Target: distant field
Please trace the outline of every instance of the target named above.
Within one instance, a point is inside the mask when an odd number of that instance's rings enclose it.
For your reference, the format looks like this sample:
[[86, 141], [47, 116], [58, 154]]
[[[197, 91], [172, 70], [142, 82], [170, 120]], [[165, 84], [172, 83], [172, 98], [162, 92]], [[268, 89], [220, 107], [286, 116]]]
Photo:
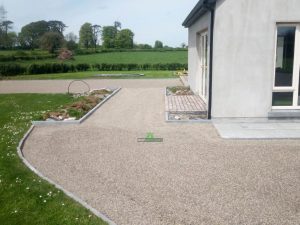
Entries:
[[[121, 52], [101, 53], [86, 55], [81, 55], [75, 56], [75, 60], [69, 61], [64, 63], [75, 63], [73, 64], [84, 63], [92, 64], [101, 63], [107, 63], [112, 64], [116, 63], [120, 64], [124, 63], [145, 64], [170, 63], [187, 63], [188, 54], [187, 51], [168, 51], [164, 52]], [[25, 65], [36, 63], [57, 63], [62, 62], [56, 59], [44, 59], [42, 60], [16, 61], [11, 63], [17, 63]], [[1, 51], [0, 54], [5, 54], [9, 55], [9, 51]], [[9, 63], [11, 62], [0, 62], [3, 63]]]

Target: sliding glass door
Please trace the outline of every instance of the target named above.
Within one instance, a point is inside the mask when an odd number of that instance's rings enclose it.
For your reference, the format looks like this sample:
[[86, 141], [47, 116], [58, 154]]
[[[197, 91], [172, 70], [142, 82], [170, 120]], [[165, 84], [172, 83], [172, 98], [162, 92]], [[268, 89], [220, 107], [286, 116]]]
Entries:
[[280, 24], [277, 28], [277, 36], [276, 55], [275, 74], [273, 92], [273, 99], [272, 103], [273, 109], [300, 109], [300, 100], [299, 77], [299, 69], [300, 62], [299, 64], [300, 56], [299, 58], [300, 50], [300, 26], [297, 24]]

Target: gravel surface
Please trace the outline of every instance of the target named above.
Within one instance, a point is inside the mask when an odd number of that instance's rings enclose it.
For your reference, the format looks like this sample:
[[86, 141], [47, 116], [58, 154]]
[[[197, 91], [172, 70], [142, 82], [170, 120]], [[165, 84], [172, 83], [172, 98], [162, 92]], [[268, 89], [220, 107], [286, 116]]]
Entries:
[[[164, 88], [124, 88], [85, 122], [80, 125], [35, 128], [24, 147], [25, 157], [41, 172], [81, 198], [106, 215], [119, 225], [249, 225], [300, 225], [300, 141], [292, 140], [258, 141], [242, 140], [221, 140], [212, 124], [169, 124], [164, 122]], [[164, 143], [138, 143], [136, 139], [146, 137], [147, 132], [152, 132], [158, 138], [164, 138]]]
[[[3, 93], [67, 93], [69, 84], [74, 80], [15, 80], [17, 81], [11, 80], [13, 81], [0, 81], [0, 94]], [[100, 87], [113, 87], [136, 88], [142, 88], [155, 87], [160, 88], [168, 86], [174, 86], [181, 85], [179, 79], [95, 79], [97, 80], [89, 79], [83, 80], [88, 83], [92, 89], [96, 89]], [[70, 92], [83, 92], [88, 90], [86, 85], [80, 82], [76, 82], [71, 85]]]

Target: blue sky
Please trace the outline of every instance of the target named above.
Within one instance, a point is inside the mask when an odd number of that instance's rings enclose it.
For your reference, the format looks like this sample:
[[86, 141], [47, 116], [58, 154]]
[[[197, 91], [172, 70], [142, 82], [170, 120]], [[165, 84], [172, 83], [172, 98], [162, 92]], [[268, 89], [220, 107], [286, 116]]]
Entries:
[[128, 28], [133, 30], [135, 34], [135, 42], [140, 43], [145, 43], [154, 44], [155, 40], [162, 40], [166, 45], [173, 46], [179, 46], [182, 42], [187, 43], [187, 30], [181, 26], [182, 22], [197, 2], [199, 0], [25, 0], [0, 0], [0, 4], [2, 3], [8, 12], [8, 19], [14, 21], [14, 30], [19, 32], [22, 26], [33, 21], [42, 20], [62, 20], [68, 27], [65, 33], [73, 31], [77, 35], [82, 24], [86, 22], [102, 25], [110, 25], [116, 20], [122, 22], [123, 28]]

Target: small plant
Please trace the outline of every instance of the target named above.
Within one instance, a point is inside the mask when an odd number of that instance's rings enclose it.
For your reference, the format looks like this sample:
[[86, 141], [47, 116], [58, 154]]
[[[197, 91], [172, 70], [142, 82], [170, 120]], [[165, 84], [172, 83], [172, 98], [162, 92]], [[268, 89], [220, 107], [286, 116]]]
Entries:
[[176, 86], [174, 87], [168, 87], [167, 90], [168, 91], [170, 95], [194, 95], [194, 94], [189, 87], [180, 86]]
[[65, 48], [63, 48], [63, 50], [62, 48], [58, 57], [58, 59], [63, 61], [68, 60], [72, 60], [74, 59], [72, 51], [69, 50]]

